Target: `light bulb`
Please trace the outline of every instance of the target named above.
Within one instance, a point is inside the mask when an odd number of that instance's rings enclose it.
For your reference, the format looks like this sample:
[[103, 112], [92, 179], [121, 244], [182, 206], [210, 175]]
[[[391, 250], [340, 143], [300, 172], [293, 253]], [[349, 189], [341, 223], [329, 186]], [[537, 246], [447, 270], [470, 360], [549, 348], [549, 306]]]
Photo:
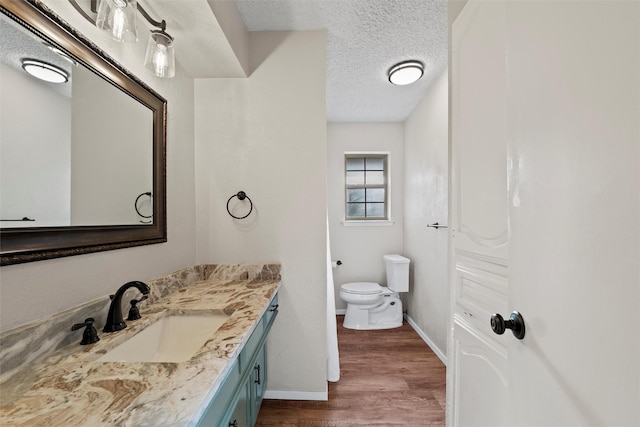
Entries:
[[96, 18], [96, 26], [99, 28], [108, 32], [114, 40], [121, 42], [133, 43], [137, 41], [137, 31], [136, 24], [137, 4], [136, 0], [101, 0], [99, 5], [98, 14]]
[[172, 78], [175, 74], [175, 53], [173, 45], [173, 37], [162, 31], [152, 31], [149, 40], [145, 57], [145, 67], [153, 71], [156, 76], [163, 78]]
[[112, 36], [116, 39], [121, 41], [124, 37], [125, 27], [125, 15], [123, 10], [120, 6], [116, 6], [113, 11], [112, 24]]
[[160, 44], [156, 44], [156, 50], [153, 56], [153, 66], [155, 74], [159, 76], [164, 75], [168, 66], [167, 49], [166, 45]]

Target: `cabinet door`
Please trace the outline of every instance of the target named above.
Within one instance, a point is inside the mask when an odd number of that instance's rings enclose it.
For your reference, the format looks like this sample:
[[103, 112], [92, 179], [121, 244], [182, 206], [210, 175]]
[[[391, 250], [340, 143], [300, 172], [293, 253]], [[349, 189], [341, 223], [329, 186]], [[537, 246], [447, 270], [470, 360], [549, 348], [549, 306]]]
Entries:
[[250, 418], [253, 425], [257, 418], [266, 388], [267, 373], [265, 344], [258, 350], [258, 354], [253, 368], [253, 372], [250, 378], [250, 389], [251, 397]]
[[241, 373], [239, 368], [239, 364], [235, 360], [229, 373], [204, 414], [200, 420], [197, 426], [207, 427], [219, 425], [219, 423], [226, 427], [226, 424], [221, 422], [224, 418], [227, 408], [231, 407], [234, 403], [236, 388], [241, 379]]
[[257, 358], [256, 363], [256, 368], [255, 370], [256, 378], [254, 382], [255, 390], [255, 398], [256, 396], [255, 404], [258, 410], [262, 402], [266, 388], [267, 376], [266, 353], [266, 346], [263, 346], [260, 351]]
[[219, 426], [222, 427], [246, 427], [254, 424], [252, 421], [250, 425], [248, 413], [250, 407], [249, 403], [250, 389], [250, 384], [245, 383], [242, 387], [235, 403], [234, 409], [228, 419]]

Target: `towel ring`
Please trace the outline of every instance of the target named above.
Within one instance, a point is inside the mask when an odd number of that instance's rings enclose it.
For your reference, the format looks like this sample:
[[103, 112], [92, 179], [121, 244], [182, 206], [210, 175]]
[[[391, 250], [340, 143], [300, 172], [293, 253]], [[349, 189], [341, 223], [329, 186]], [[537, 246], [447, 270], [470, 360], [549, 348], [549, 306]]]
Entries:
[[[226, 207], [228, 212], [230, 216], [236, 219], [243, 219], [248, 217], [251, 213], [253, 209], [253, 205], [251, 200], [246, 194], [244, 191], [239, 191], [238, 193], [233, 195], [228, 199]], [[241, 201], [245, 199], [249, 201], [250, 205], [250, 209], [248, 213], [246, 215], [239, 217], [232, 214], [229, 209], [229, 205], [230, 201], [235, 197]]]
[[[152, 192], [144, 192], [146, 193], [141, 193], [136, 199], [134, 203], [134, 207], [136, 211], [139, 216], [146, 219], [154, 217], [153, 216], [153, 214], [146, 216], [141, 213], [138, 208], [138, 203], [141, 197], [146, 196], [148, 196], [151, 200], [152, 196]], [[142, 220], [139, 222], [144, 223], [150, 223], [153, 221], [142, 221]]]

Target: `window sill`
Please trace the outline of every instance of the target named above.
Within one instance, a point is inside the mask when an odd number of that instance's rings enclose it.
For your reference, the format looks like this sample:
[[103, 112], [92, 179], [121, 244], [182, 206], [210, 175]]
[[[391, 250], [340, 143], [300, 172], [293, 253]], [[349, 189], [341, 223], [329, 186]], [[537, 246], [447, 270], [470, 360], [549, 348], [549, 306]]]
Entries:
[[368, 227], [366, 226], [374, 227], [391, 226], [396, 222], [392, 220], [344, 220], [340, 222], [346, 227]]

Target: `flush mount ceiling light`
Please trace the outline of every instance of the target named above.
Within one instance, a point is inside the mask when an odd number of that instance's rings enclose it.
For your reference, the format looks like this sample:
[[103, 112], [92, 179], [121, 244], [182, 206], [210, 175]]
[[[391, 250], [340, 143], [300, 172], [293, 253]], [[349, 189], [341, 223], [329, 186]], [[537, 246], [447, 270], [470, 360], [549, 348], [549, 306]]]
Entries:
[[64, 83], [68, 81], [68, 73], [65, 71], [55, 66], [33, 59], [24, 59], [22, 62], [22, 68], [29, 74], [41, 80], [53, 83]]
[[97, 14], [95, 19], [82, 9], [75, 0], [69, 0], [78, 12], [97, 27], [109, 33], [114, 40], [127, 43], [134, 43], [138, 41], [136, 19], [138, 11], [152, 26], [159, 28], [159, 30], [152, 30], [149, 39], [144, 62], [146, 67], [154, 72], [155, 76], [166, 78], [175, 77], [175, 57], [173, 43], [174, 38], [166, 32], [166, 20], [158, 21], [154, 20], [136, 0], [100, 0], [99, 5], [96, 0], [91, 0], [91, 11]]
[[407, 85], [413, 83], [421, 78], [424, 72], [424, 66], [421, 61], [411, 60], [396, 64], [389, 70], [388, 75], [389, 80], [392, 84], [399, 85]]

